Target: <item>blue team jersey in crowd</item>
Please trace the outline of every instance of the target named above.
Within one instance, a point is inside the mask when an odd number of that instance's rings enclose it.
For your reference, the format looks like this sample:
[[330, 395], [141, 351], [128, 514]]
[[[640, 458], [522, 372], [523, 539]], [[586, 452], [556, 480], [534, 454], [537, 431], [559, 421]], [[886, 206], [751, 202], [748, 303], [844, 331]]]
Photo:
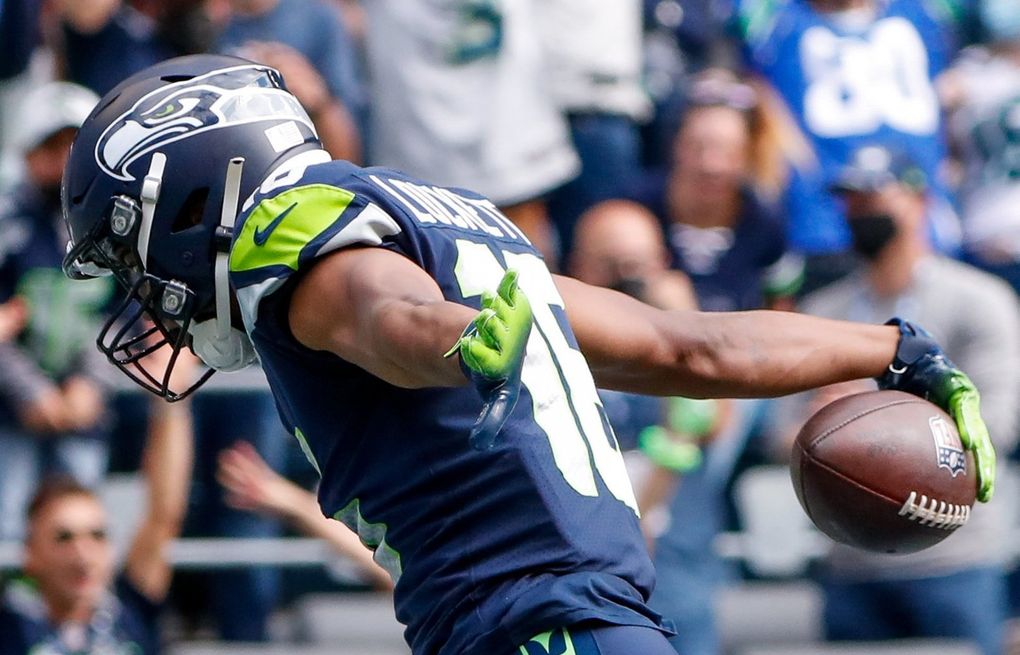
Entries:
[[[940, 107], [932, 80], [946, 67], [952, 40], [947, 25], [952, 10], [952, 0], [878, 0], [874, 19], [861, 26], [844, 25], [813, 9], [808, 0], [737, 0], [736, 21], [750, 64], [768, 79], [785, 101], [813, 152], [800, 154], [790, 184], [788, 200], [790, 244], [808, 254], [846, 249], [851, 241], [838, 204], [826, 189], [855, 149], [866, 144], [884, 144], [908, 152], [926, 172], [938, 208], [945, 209], [947, 194], [938, 172], [946, 152], [941, 133]], [[952, 240], [951, 229], [936, 224], [936, 235], [944, 246]]]
[[[539, 631], [583, 621], [658, 627], [661, 620], [643, 604], [653, 586], [653, 571], [638, 528], [636, 505], [617, 444], [598, 399], [593, 380], [566, 321], [562, 301], [542, 261], [520, 232], [485, 199], [470, 192], [432, 186], [388, 169], [360, 168], [317, 152], [293, 159], [288, 167], [271, 175], [242, 211], [231, 250], [230, 269], [246, 325], [274, 393], [282, 418], [322, 477], [318, 498], [324, 512], [354, 528], [397, 582], [394, 606], [415, 654], [509, 653]], [[302, 347], [288, 330], [288, 297], [300, 275], [327, 253], [352, 246], [384, 248], [409, 259], [434, 279], [447, 300], [479, 308], [481, 292], [496, 289], [506, 267], [515, 268], [534, 309], [535, 325], [526, 351], [521, 398], [492, 451], [471, 450], [466, 438], [482, 404], [473, 388], [398, 389], [334, 355]]]

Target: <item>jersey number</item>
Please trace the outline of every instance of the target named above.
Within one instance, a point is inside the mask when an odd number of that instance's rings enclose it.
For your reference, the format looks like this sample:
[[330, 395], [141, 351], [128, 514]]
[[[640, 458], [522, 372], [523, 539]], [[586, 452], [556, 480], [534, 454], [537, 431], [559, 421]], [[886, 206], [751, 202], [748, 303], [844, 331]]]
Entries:
[[[605, 416], [589, 369], [580, 351], [571, 346], [553, 311], [553, 307], [563, 308], [564, 304], [552, 278], [541, 259], [532, 254], [503, 251], [502, 255], [508, 268], [518, 270], [520, 287], [527, 295], [533, 307], [534, 325], [527, 347], [521, 380], [532, 398], [534, 419], [546, 434], [557, 467], [568, 484], [581, 495], [597, 496], [596, 471], [611, 494], [636, 512], [637, 505], [616, 440]], [[495, 289], [505, 271], [488, 245], [466, 240], [457, 240], [458, 258], [454, 272], [464, 298], [482, 295], [482, 291]]]
[[938, 125], [939, 109], [935, 92], [929, 77], [929, 58], [924, 44], [913, 25], [901, 18], [895, 17], [879, 21], [866, 38], [842, 37], [823, 27], [813, 27], [805, 32], [801, 41], [801, 58], [808, 84], [804, 98], [804, 117], [809, 130], [820, 137], [840, 137], [871, 133], [885, 124], [901, 132], [922, 135], [933, 134]]

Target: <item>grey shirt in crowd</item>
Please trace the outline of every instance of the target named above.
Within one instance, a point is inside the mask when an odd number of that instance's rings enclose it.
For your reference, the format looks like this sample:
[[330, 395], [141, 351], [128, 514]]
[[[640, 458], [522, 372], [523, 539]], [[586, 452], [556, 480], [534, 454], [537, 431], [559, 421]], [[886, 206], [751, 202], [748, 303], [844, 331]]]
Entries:
[[[1017, 443], [1017, 414], [1020, 389], [1020, 311], [1014, 291], [1001, 280], [965, 264], [946, 258], [929, 256], [916, 266], [913, 283], [902, 295], [881, 298], [872, 292], [865, 270], [810, 294], [801, 305], [802, 312], [825, 317], [881, 324], [895, 315], [915, 322], [930, 332], [957, 366], [968, 374], [980, 391], [982, 413], [998, 453], [1002, 479], [1002, 461]], [[1012, 493], [1002, 485], [988, 505], [977, 504], [968, 524], [936, 547], [911, 555], [876, 555], [839, 545], [833, 547], [829, 560], [830, 570], [837, 576], [860, 579], [929, 577], [973, 567], [1000, 563], [1005, 551], [1005, 541], [1014, 516]]]

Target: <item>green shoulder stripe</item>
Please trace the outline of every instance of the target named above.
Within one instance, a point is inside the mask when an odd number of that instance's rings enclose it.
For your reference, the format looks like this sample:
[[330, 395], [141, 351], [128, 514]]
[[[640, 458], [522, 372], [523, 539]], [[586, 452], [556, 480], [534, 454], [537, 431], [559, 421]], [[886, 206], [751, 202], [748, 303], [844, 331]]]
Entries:
[[355, 194], [342, 188], [323, 184], [311, 184], [290, 189], [276, 196], [262, 201], [253, 211], [243, 225], [232, 246], [229, 263], [231, 272], [241, 272], [271, 266], [285, 266], [296, 271], [302, 249], [333, 225], [354, 199]]

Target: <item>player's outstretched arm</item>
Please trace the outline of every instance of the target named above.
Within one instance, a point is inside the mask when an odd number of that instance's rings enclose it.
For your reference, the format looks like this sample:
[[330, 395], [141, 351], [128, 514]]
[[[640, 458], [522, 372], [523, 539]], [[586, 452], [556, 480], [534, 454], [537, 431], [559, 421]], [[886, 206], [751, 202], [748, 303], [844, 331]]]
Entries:
[[586, 285], [568, 278], [556, 279], [574, 332], [599, 386], [640, 393], [713, 397], [775, 396], [854, 379], [877, 378], [883, 388], [900, 389], [931, 400], [953, 416], [966, 447], [974, 453], [979, 475], [979, 500], [990, 500], [994, 487], [995, 453], [979, 410], [979, 395], [967, 376], [946, 359], [937, 343], [908, 323], [882, 326], [831, 320], [801, 314], [765, 311], [732, 313], [662, 312], [615, 292]]
[[296, 339], [309, 348], [331, 352], [394, 385], [409, 388], [465, 385], [466, 379], [456, 358], [443, 357], [478, 312], [470, 307], [446, 301], [435, 281], [419, 267], [401, 255], [379, 248], [341, 250], [323, 259], [303, 278], [293, 294], [289, 311], [290, 327]]
[[838, 321], [785, 312], [762, 311], [726, 313], [658, 310], [617, 292], [587, 285], [570, 278], [557, 277], [557, 285], [563, 297], [572, 329], [600, 387], [658, 395], [680, 395], [694, 397], [758, 397], [782, 395], [837, 382], [881, 375], [894, 357], [898, 339], [896, 328]]

